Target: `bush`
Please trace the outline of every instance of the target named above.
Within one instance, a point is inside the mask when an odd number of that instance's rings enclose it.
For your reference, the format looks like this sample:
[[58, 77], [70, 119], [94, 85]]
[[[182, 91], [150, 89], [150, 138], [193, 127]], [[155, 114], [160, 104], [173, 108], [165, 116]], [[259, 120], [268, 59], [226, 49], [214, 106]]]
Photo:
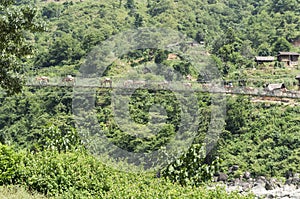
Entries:
[[107, 172], [102, 164], [93, 157], [80, 152], [59, 153], [55, 151], [45, 151], [40, 153], [34, 154], [24, 152], [15, 152], [12, 147], [0, 145], [0, 185], [17, 184], [23, 185], [29, 189], [34, 190], [49, 196], [59, 195], [65, 192], [72, 192], [74, 190], [86, 193], [86, 196], [96, 196], [110, 189], [106, 181], [107, 177]]
[[226, 193], [225, 189], [219, 187], [213, 188], [211, 191], [204, 187], [182, 186], [177, 183], [173, 183], [168, 180], [163, 179], [159, 178], [153, 178], [153, 175], [147, 174], [135, 174], [121, 173], [117, 173], [114, 175], [110, 176], [112, 183], [110, 191], [105, 194], [102, 198], [143, 198], [147, 199], [162, 198], [193, 198], [210, 199], [214, 198], [227, 199], [247, 199], [254, 198], [252, 195], [244, 196], [236, 192]]
[[0, 142], [0, 174], [1, 172], [0, 179], [0, 185], [9, 185], [7, 184], [15, 183], [18, 179], [20, 177], [19, 168], [22, 163], [22, 160], [24, 156], [23, 157], [21, 153], [17, 153], [12, 149], [14, 148], [4, 145], [3, 146]]
[[31, 197], [30, 193], [40, 192], [48, 197], [55, 198], [85, 198], [141, 198], [200, 198], [204, 199], [213, 198], [236, 199], [243, 198], [252, 198], [252, 196], [242, 196], [236, 192], [228, 193], [223, 189], [218, 187], [212, 190], [208, 190], [202, 187], [182, 186], [167, 179], [155, 178], [153, 173], [140, 173], [140, 174], [116, 171], [105, 167], [95, 158], [87, 154], [80, 152], [75, 152], [59, 153], [56, 151], [46, 151], [35, 154], [28, 153], [24, 151], [19, 152], [15, 152], [12, 147], [0, 145], [0, 165], [1, 173], [6, 175], [0, 175], [1, 179], [1, 185], [6, 184], [20, 184], [15, 186], [9, 185], [3, 192], [0, 186], [0, 194], [14, 197], [21, 196], [18, 198], [43, 198], [43, 196], [35, 194]]
[[70, 190], [79, 190], [86, 193], [91, 196], [95, 196], [108, 189], [106, 181], [106, 176], [103, 165], [91, 156], [85, 155], [79, 152], [73, 153], [62, 153], [46, 151], [38, 154], [30, 154], [25, 160], [24, 183], [30, 188], [47, 195], [57, 195]]
[[220, 159], [216, 157], [214, 161], [210, 164], [206, 164], [205, 153], [205, 149], [199, 144], [195, 144], [190, 147], [189, 151], [163, 169], [162, 172], [163, 176], [169, 179], [173, 182], [177, 182], [182, 185], [189, 185], [198, 186], [208, 181], [212, 180], [213, 176], [219, 170]]

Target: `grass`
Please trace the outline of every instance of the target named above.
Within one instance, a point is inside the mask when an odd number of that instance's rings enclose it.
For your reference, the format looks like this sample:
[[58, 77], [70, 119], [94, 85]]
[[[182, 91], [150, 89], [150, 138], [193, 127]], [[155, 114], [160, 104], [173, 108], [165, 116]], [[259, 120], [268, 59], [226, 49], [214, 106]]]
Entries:
[[46, 197], [40, 194], [36, 193], [32, 193], [28, 191], [24, 188], [19, 186], [15, 186], [11, 185], [12, 186], [0, 186], [0, 198], [3, 199], [46, 199]]

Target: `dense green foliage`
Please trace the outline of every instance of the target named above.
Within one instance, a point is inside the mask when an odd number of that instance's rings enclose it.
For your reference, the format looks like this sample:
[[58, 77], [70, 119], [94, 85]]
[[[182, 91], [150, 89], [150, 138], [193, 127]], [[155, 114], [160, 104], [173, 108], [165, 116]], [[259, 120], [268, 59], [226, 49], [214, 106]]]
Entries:
[[98, 161], [93, 157], [81, 152], [58, 153], [54, 151], [45, 151], [41, 153], [33, 154], [24, 151], [16, 152], [11, 147], [0, 145], [0, 170], [2, 174], [0, 180], [1, 185], [6, 184], [12, 184], [24, 186], [28, 190], [34, 190], [44, 194], [51, 198], [153, 198], [180, 197], [185, 196], [185, 198], [208, 198], [251, 198], [251, 196], [246, 197], [234, 192], [230, 194], [226, 194], [224, 190], [216, 187], [216, 191], [203, 188], [185, 187], [171, 183], [162, 179], [154, 178], [154, 174], [143, 174], [123, 173], [106, 168]]
[[[267, 103], [262, 103], [257, 105], [253, 105], [248, 98], [234, 98], [229, 100], [228, 105], [227, 126], [226, 124], [227, 131], [225, 131], [220, 142], [223, 142], [220, 147], [221, 157], [228, 166], [236, 164], [238, 161], [240, 166], [250, 171], [256, 176], [264, 175], [273, 176], [284, 176], [285, 172], [289, 170], [295, 171], [299, 171], [299, 142], [300, 138], [299, 119], [299, 112], [300, 110], [298, 106], [282, 105], [270, 105]], [[239, 104], [239, 108], [231, 106], [236, 106], [236, 104]]]
[[106, 176], [103, 165], [99, 163], [96, 159], [92, 157], [79, 152], [75, 153], [58, 153], [54, 151], [45, 151], [41, 153], [32, 154], [27, 152], [16, 152], [11, 148], [0, 144], [1, 150], [0, 156], [1, 166], [1, 185], [10, 184], [18, 184], [26, 186], [28, 188], [50, 196], [53, 195], [57, 195], [69, 191], [81, 192], [90, 196], [96, 196], [109, 189], [106, 180]]
[[[201, 187], [203, 183], [211, 180], [214, 174], [220, 170], [226, 172], [230, 166], [238, 164], [241, 171], [250, 171], [253, 177], [261, 175], [282, 177], [287, 170], [300, 171], [300, 135], [299, 100], [291, 100], [285, 105], [272, 99], [259, 101], [254, 97], [230, 95], [225, 100], [227, 107], [224, 127], [220, 129], [222, 135], [213, 149], [206, 157], [204, 139], [210, 125], [211, 114], [217, 114], [210, 93], [195, 93], [197, 101], [191, 100], [184, 92], [176, 96], [170, 91], [138, 89], [129, 98], [129, 111], [132, 122], [120, 124], [114, 117], [115, 110], [122, 116], [123, 109], [114, 110], [111, 101], [112, 90], [105, 88], [96, 89], [95, 109], [90, 112], [82, 112], [82, 116], [92, 123], [85, 123], [96, 136], [100, 127], [105, 136], [115, 145], [130, 152], [138, 153], [158, 150], [173, 139], [179, 128], [183, 119], [193, 121], [181, 113], [192, 107], [196, 107], [194, 111], [198, 113], [199, 128], [184, 127], [184, 131], [195, 136], [191, 147], [177, 159], [169, 159], [165, 156], [169, 164], [160, 170], [162, 178], [154, 178], [154, 174], [135, 174], [116, 171], [104, 165], [88, 152], [97, 151], [104, 147], [97, 145], [93, 148], [84, 148], [85, 134], [76, 125], [72, 109], [72, 102], [76, 99], [78, 104], [89, 105], [89, 99], [74, 95], [73, 89], [68, 87], [28, 87], [20, 93], [11, 97], [1, 96], [0, 105], [0, 185], [17, 184], [46, 195], [61, 198], [226, 198], [245, 198], [236, 193], [226, 194], [224, 190], [209, 191]], [[242, 1], [232, 0], [200, 0], [181, 1], [169, 0], [159, 1], [155, 0], [97, 1], [90, 0], [80, 1], [63, 1], [53, 2], [34, 0], [18, 0], [15, 6], [10, 0], [0, 2], [0, 39], [1, 59], [0, 84], [9, 94], [20, 90], [20, 74], [27, 76], [27, 83], [34, 84], [34, 76], [47, 75], [50, 79], [50, 83], [62, 86], [61, 77], [71, 74], [76, 75], [83, 64], [92, 65], [91, 71], [105, 67], [96, 64], [102, 57], [86, 63], [86, 59], [93, 48], [114, 35], [130, 29], [145, 27], [155, 27], [170, 28], [184, 34], [202, 44], [204, 56], [211, 54], [213, 61], [206, 64], [216, 64], [224, 80], [231, 80], [235, 86], [248, 86], [261, 87], [268, 82], [284, 82], [289, 89], [295, 89], [294, 77], [299, 73], [298, 67], [288, 69], [281, 63], [277, 62], [266, 65], [257, 65], [252, 58], [257, 55], [266, 56], [274, 56], [280, 51], [291, 51], [300, 52], [300, 48], [292, 44], [300, 39], [300, 7], [296, 0], [282, 1], [274, 0]], [[206, 82], [210, 79], [206, 74], [195, 70], [190, 62], [179, 55], [176, 60], [167, 60], [169, 51], [158, 49], [139, 49], [128, 53], [106, 66], [105, 75], [112, 77], [121, 77], [128, 71], [136, 70], [138, 72], [127, 75], [133, 79], [143, 78], [156, 81], [177, 79], [176, 75], [168, 73], [170, 68], [175, 70], [182, 76], [189, 74], [200, 82]], [[154, 68], [159, 75], [154, 78], [143, 73], [146, 64], [164, 66]], [[47, 31], [34, 34], [23, 31], [35, 31], [41, 27], [36, 22], [37, 15], [47, 23]], [[113, 149], [106, 149], [106, 155], [118, 156]], [[36, 50], [33, 56], [23, 57], [32, 51], [33, 46]], [[178, 101], [185, 97], [184, 106]], [[37, 9], [31, 8], [34, 2]], [[158, 134], [152, 134], [158, 129]], [[125, 163], [132, 163], [130, 159]]]
[[206, 162], [206, 158], [205, 149], [199, 144], [193, 144], [186, 153], [163, 169], [162, 174], [169, 179], [174, 182], [178, 182], [182, 185], [189, 185], [198, 186], [202, 184], [208, 180], [213, 178], [214, 174], [216, 174], [219, 170], [220, 163], [220, 159], [217, 157], [215, 160], [208, 164]]
[[[254, 175], [262, 175], [283, 176], [286, 171], [291, 168], [296, 171], [299, 170], [298, 158], [299, 148], [299, 129], [297, 129], [299, 122], [299, 107], [295, 107], [264, 103], [252, 104], [248, 97], [243, 97], [237, 98], [233, 97], [228, 99], [227, 104], [227, 113], [225, 130], [221, 136], [219, 153], [223, 161], [222, 165], [224, 170], [237, 162], [241, 163], [241, 167], [245, 170], [251, 170]], [[42, 95], [23, 95], [2, 99], [1, 110], [2, 125], [1, 134], [1, 138], [2, 142], [8, 144], [17, 143], [19, 148], [27, 147], [34, 151], [40, 151], [44, 149], [55, 149], [59, 151], [66, 151], [78, 148], [80, 142], [80, 138], [74, 126], [74, 120], [70, 114], [71, 99], [66, 90], [58, 92], [49, 90], [47, 100], [43, 99]], [[140, 136], [130, 137], [131, 135], [118, 129], [114, 122], [111, 112], [110, 103], [106, 105], [99, 106], [97, 116], [101, 125], [106, 131], [108, 137], [117, 145], [129, 151], [139, 151], [152, 150], [156, 147], [164, 146], [163, 140], [172, 138], [175, 131], [175, 127], [170, 128], [163, 137], [159, 134], [153, 137], [147, 137], [147, 130], [143, 131], [143, 121], [149, 119], [147, 115], [149, 112], [143, 109], [136, 109], [135, 105], [133, 106], [132, 115], [136, 120], [141, 122], [141, 124], [137, 123], [135, 127], [132, 126]], [[200, 98], [201, 105], [198, 106], [203, 112], [200, 127], [194, 143], [201, 144], [207, 130], [209, 122], [209, 107], [202, 103], [206, 101], [209, 106], [209, 97], [205, 101], [205, 96]], [[43, 91], [37, 88], [36, 94]], [[61, 114], [61, 110], [65, 111], [64, 115]], [[171, 118], [176, 119], [173, 113]], [[147, 100], [152, 100], [148, 96]], [[7, 116], [7, 112], [12, 113]], [[57, 99], [56, 103], [53, 99]]]
[[10, 94], [16, 93], [21, 91], [22, 85], [24, 78], [21, 76], [24, 76], [23, 72], [24, 64], [21, 59], [25, 59], [25, 56], [31, 55], [33, 50], [32, 45], [29, 41], [34, 39], [34, 36], [30, 33], [42, 30], [43, 28], [41, 24], [37, 19], [37, 10], [30, 6], [14, 6], [14, 0], [6, 0], [0, 2], [0, 50], [1, 54], [0, 58], [0, 80], [0, 87], [6, 90], [7, 93]]
[[[79, 141], [77, 139], [71, 136], [76, 136], [74, 128], [74, 123], [71, 114], [71, 105], [72, 95], [68, 89], [55, 89], [53, 90], [49, 88], [48, 93], [44, 90], [33, 88], [23, 93], [10, 97], [5, 97], [1, 98], [1, 111], [3, 114], [1, 120], [1, 128], [2, 130], [0, 138], [1, 142], [7, 144], [11, 144], [18, 143], [17, 146], [30, 148], [31, 147], [35, 148], [36, 151], [44, 148], [51, 148], [51, 145], [60, 145], [60, 150], [64, 150], [69, 146], [67, 142], [73, 142], [73, 145]], [[61, 146], [62, 143], [66, 146]]]
[[[62, 3], [39, 3], [41, 14], [48, 23], [49, 31], [35, 36], [36, 46], [39, 50], [32, 68], [44, 68], [46, 73], [58, 72], [57, 66], [69, 66], [74, 69], [81, 64], [82, 59], [93, 47], [113, 35], [130, 28], [154, 26], [159, 27], [166, 27], [180, 31], [199, 42], [204, 41], [207, 48], [222, 60], [220, 67], [229, 72], [246, 67], [252, 67], [253, 55], [276, 55], [278, 51], [296, 50], [290, 43], [299, 39], [300, 29], [298, 25], [300, 21], [299, 12], [299, 7], [295, 0], [280, 6], [277, 1], [215, 1], [200, 1], [193, 0], [188, 2], [160, 1], [121, 1], [117, 2], [89, 1], [80, 2], [66, 1]], [[66, 67], [61, 73], [72, 72], [72, 70], [66, 71]], [[52, 70], [46, 70], [49, 66]]]

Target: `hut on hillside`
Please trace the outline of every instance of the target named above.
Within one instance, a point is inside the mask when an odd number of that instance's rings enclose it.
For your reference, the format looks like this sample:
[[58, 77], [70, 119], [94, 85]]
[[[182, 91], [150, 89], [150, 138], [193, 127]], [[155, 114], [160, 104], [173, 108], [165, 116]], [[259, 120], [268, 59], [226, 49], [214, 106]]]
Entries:
[[275, 57], [271, 56], [255, 56], [255, 61], [257, 64], [258, 66], [260, 64], [273, 62], [275, 59]]
[[284, 63], [287, 66], [293, 66], [298, 65], [298, 62], [300, 54], [295, 52], [279, 52], [279, 54], [277, 56], [277, 60]]
[[265, 87], [265, 91], [270, 91], [270, 92], [278, 90], [282, 90], [280, 91], [286, 90], [286, 87], [284, 83], [280, 83], [276, 84], [267, 84]]
[[170, 53], [169, 55], [168, 53], [168, 57], [167, 60], [174, 60], [179, 59], [177, 54]]

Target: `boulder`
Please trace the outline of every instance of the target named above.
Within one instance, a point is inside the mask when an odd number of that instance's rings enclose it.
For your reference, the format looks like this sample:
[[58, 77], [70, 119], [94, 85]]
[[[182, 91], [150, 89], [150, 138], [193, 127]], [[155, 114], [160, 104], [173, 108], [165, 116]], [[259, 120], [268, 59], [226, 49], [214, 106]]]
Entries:
[[254, 183], [254, 187], [261, 187], [265, 188], [266, 184], [266, 182], [265, 181], [261, 179], [257, 179]]
[[235, 178], [232, 183], [234, 186], [239, 186], [242, 182], [240, 178]]
[[286, 170], [285, 177], [287, 179], [288, 179], [294, 176], [294, 175], [291, 169], [287, 171]]
[[233, 165], [232, 167], [232, 171], [237, 171], [239, 168], [239, 166], [237, 165]]
[[298, 186], [296, 185], [300, 185], [300, 178], [298, 177], [293, 177], [291, 181], [292, 184]]
[[252, 184], [247, 182], [244, 182], [240, 185], [242, 186], [242, 190], [246, 192], [252, 190], [250, 189], [254, 186]]
[[224, 173], [220, 172], [217, 179], [217, 182], [227, 182], [228, 178], [228, 176]]
[[277, 187], [275, 183], [271, 181], [266, 181], [266, 182], [265, 186], [266, 190], [273, 190]]
[[239, 166], [238, 165], [234, 165], [230, 167], [229, 166], [228, 172], [229, 174], [233, 173], [239, 169]]
[[250, 180], [251, 174], [251, 173], [247, 171], [245, 173], [244, 171], [243, 178], [244, 178], [248, 180], [249, 178]]
[[290, 178], [285, 181], [285, 185], [291, 185], [292, 183], [292, 179]]

